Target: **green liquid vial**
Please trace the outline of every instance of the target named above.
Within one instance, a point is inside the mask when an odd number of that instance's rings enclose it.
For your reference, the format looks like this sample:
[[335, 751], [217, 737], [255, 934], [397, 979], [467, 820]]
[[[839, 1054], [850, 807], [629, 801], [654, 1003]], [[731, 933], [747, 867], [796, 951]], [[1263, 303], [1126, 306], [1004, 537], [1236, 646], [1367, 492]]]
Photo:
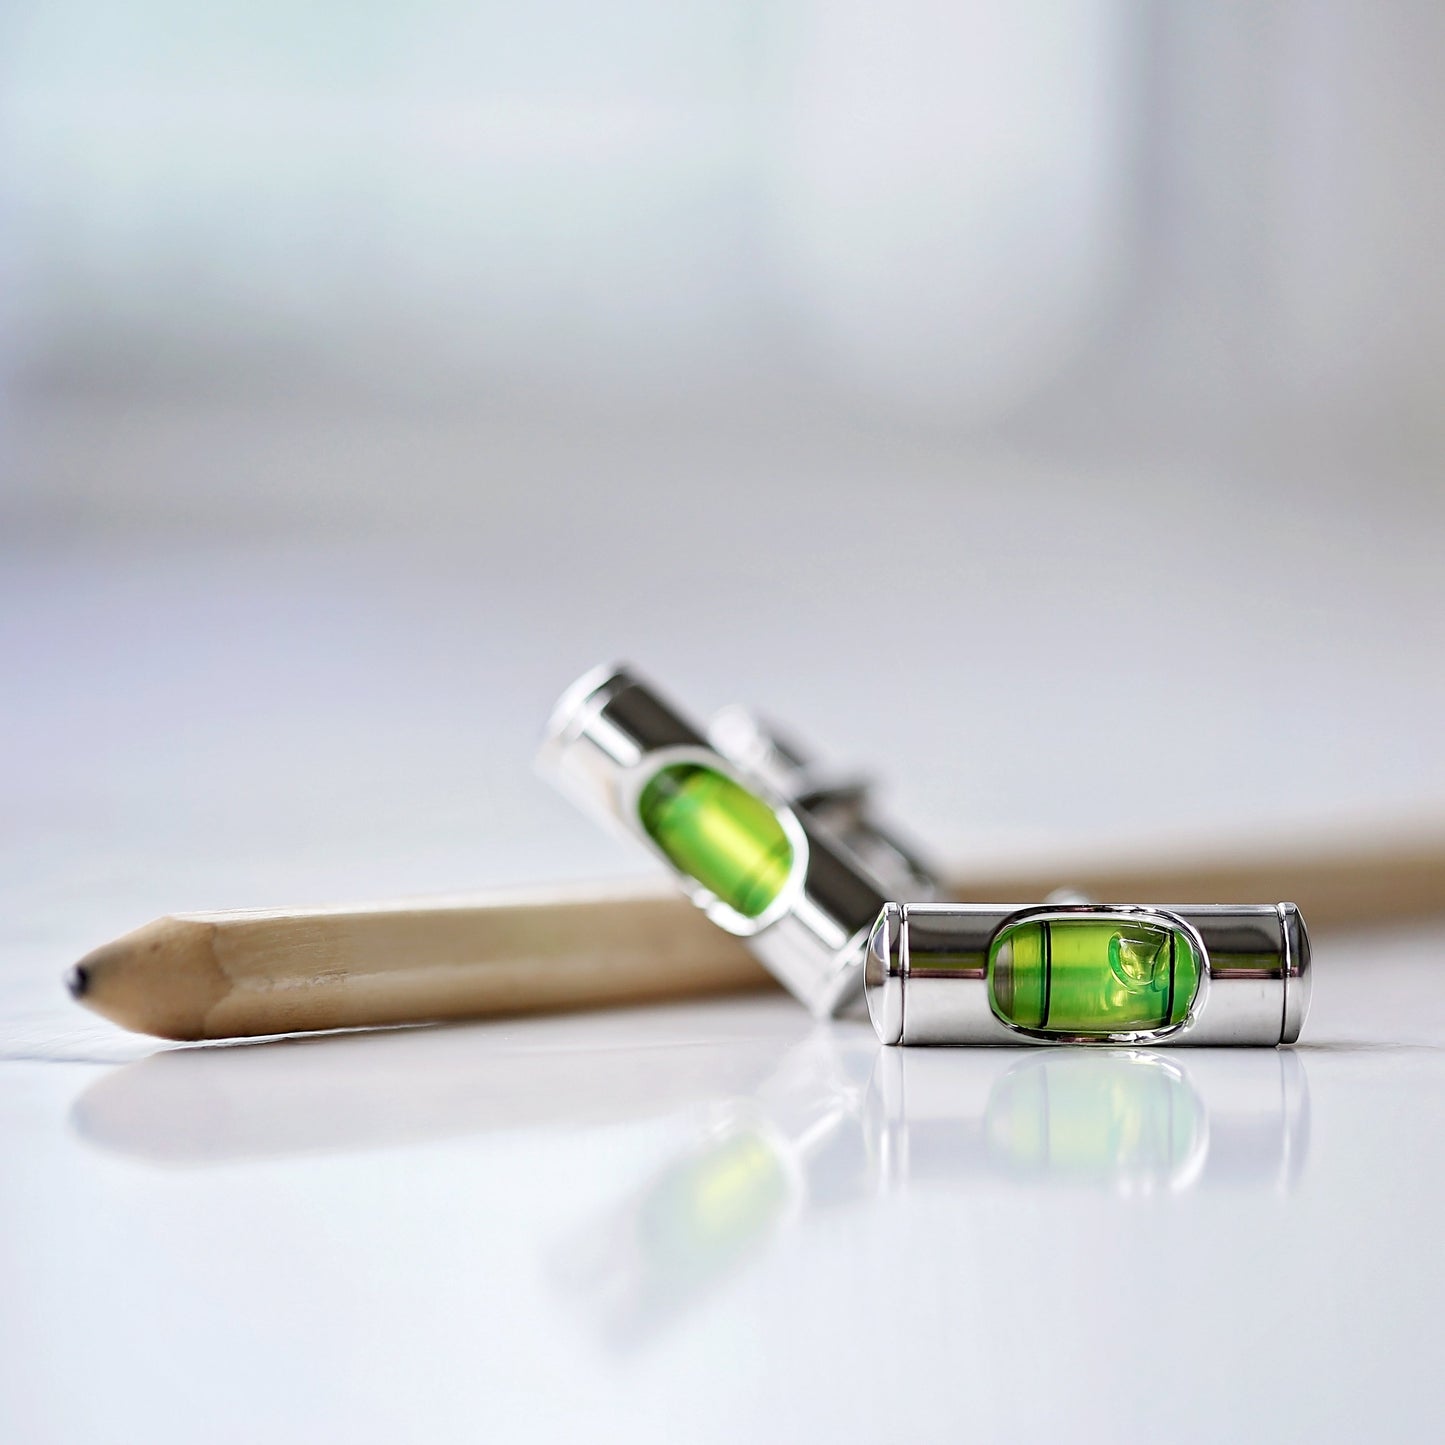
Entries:
[[773, 808], [715, 769], [694, 764], [674, 764], [659, 771], [645, 786], [637, 808], [645, 832], [679, 871], [695, 880], [737, 913], [749, 919], [759, 917], [778, 898], [793, 868], [793, 847]]
[[1187, 932], [1164, 921], [1087, 917], [1024, 920], [1002, 929], [990, 945], [987, 966], [992, 1011], [1007, 1025], [1042, 1033], [1093, 1036], [1164, 1029], [1181, 1023], [1188, 1015], [1199, 986], [1202, 969], [1199, 952]]

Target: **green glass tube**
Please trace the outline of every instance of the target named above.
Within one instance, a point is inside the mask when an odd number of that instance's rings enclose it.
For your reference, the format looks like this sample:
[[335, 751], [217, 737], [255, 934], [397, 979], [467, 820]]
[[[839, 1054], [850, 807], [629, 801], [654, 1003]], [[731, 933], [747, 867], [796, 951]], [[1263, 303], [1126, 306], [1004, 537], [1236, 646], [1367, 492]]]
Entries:
[[733, 910], [747, 918], [757, 918], [777, 899], [793, 867], [793, 847], [773, 808], [722, 773], [698, 764], [674, 764], [659, 771], [645, 786], [637, 806], [644, 831], [679, 871], [697, 881]]
[[1203, 972], [1199, 953], [1188, 933], [1164, 920], [1083, 918], [1027, 919], [1003, 928], [990, 944], [988, 963], [990, 1002], [995, 1014], [1007, 1025], [1045, 1033], [1095, 1035], [1158, 1030], [1178, 1024], [1187, 1017]]

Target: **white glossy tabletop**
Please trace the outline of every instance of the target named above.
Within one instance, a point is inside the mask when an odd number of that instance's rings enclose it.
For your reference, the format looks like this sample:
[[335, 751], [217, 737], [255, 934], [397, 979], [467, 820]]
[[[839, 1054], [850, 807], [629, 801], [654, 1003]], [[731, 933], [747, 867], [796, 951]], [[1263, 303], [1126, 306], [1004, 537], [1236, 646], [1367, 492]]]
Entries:
[[[1363, 557], [1349, 548], [1353, 514], [1313, 522], [1315, 580], [1253, 567], [1252, 533], [1231, 553], [1205, 499], [1174, 519], [1187, 589], [1146, 610], [1119, 591], [1088, 589], [1107, 523], [1061, 492], [1052, 505], [1080, 541], [1046, 573], [1052, 591], [1025, 616], [1005, 575], [925, 628], [910, 705], [857, 707], [856, 655], [810, 606], [836, 605], [879, 657], [899, 619], [807, 557], [792, 592], [825, 645], [801, 667], [793, 634], [707, 632], [706, 657], [686, 644], [705, 619], [674, 556], [654, 595], [636, 581], [613, 592], [579, 541], [570, 602], [510, 553], [360, 550], [39, 547], [7, 559], [0, 627], [9, 665], [0, 910], [0, 1438], [30, 1445], [155, 1442], [713, 1441], [1439, 1439], [1445, 1284], [1445, 925], [1317, 936], [1314, 1007], [1300, 1048], [1285, 1052], [881, 1051], [864, 1021], [815, 1026], [780, 993], [653, 1009], [217, 1047], [176, 1048], [122, 1033], [64, 998], [61, 971], [93, 945], [169, 910], [322, 902], [623, 870], [636, 862], [531, 779], [526, 756], [549, 702], [574, 675], [615, 649], [632, 653], [698, 709], [749, 700], [896, 774], [898, 808], [940, 851], [1013, 831], [1153, 827], [1162, 788], [1175, 833], [1441, 804], [1439, 571], [1409, 517]], [[979, 704], [980, 678], [922, 667], [923, 648], [996, 636], [1041, 656], [1062, 629], [1053, 709], [1030, 717]], [[1186, 654], [1200, 707], [1163, 730], [1151, 698]], [[1119, 685], [1086, 666], [1090, 634], [1137, 661]], [[1308, 666], [1312, 711], [1277, 680], [1282, 656]], [[738, 534], [704, 559], [715, 608]], [[1034, 502], [972, 497], [1001, 525]]]
[[6, 1413], [26, 1440], [299, 1440], [630, 1439], [1161, 1438], [1258, 1438], [1266, 1421], [1286, 1438], [1431, 1439], [1438, 1423], [1445, 1117], [1445, 932], [1321, 940], [1309, 1046], [1286, 1051], [881, 1050], [864, 1022], [813, 1025], [781, 995], [572, 1017], [158, 1052], [127, 1063], [9, 1064], [5, 1095]]

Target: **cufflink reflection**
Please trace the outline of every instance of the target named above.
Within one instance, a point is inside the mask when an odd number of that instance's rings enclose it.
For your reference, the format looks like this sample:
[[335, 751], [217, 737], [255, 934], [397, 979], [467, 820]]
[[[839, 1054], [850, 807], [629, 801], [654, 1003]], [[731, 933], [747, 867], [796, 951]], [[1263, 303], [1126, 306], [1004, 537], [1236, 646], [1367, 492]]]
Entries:
[[792, 1048], [776, 1073], [748, 1098], [728, 1104], [689, 1147], [669, 1160], [609, 1212], [584, 1224], [556, 1253], [553, 1275], [611, 1345], [625, 1349], [645, 1342], [799, 1221], [813, 1222], [828, 1209], [921, 1188], [1081, 1191], [1144, 1199], [1204, 1189], [1288, 1193], [1302, 1176], [1308, 1153], [1310, 1110], [1305, 1065], [1293, 1051], [1198, 1051], [1186, 1061], [1145, 1050], [1094, 1051], [915, 1050], [842, 1048], [828, 1031]]
[[599, 1334], [613, 1347], [627, 1349], [644, 1343], [742, 1268], [805, 1213], [814, 1218], [830, 1206], [863, 1200], [875, 1191], [875, 1172], [863, 1129], [869, 1076], [877, 1048], [860, 1030], [849, 1031], [858, 1043], [840, 1044], [834, 1032], [825, 1030], [792, 1046], [772, 1075], [751, 1095], [715, 1105], [692, 1143], [672, 1156], [607, 1212], [589, 1219], [564, 1239], [552, 1258], [551, 1273], [560, 1290], [576, 1300]]
[[1305, 1065], [1294, 1051], [1200, 1051], [1184, 1059], [1141, 1050], [1094, 1052], [1063, 1050], [1028, 1055], [1001, 1072], [976, 1055], [965, 1060], [941, 1051], [885, 1050], [878, 1056], [868, 1096], [868, 1126], [883, 1191], [934, 1180], [996, 1179], [1017, 1184], [1100, 1190], [1124, 1196], [1177, 1193], [1200, 1187], [1239, 1187], [1288, 1192], [1302, 1176], [1311, 1125]]

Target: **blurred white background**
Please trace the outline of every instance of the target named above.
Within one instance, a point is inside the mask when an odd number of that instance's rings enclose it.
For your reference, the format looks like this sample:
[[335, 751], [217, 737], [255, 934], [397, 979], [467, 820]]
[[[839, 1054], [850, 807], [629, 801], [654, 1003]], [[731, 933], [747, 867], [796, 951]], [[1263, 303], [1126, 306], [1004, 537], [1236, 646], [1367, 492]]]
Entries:
[[[752, 468], [784, 437], [847, 455], [842, 426], [951, 456], [981, 438], [1063, 459], [1192, 458], [1235, 473], [1366, 490], [1432, 484], [1442, 444], [1445, 296], [1437, 265], [1445, 203], [1438, 149], [1445, 109], [1433, 71], [1445, 21], [1431, 4], [1273, 3], [1239, 11], [1179, 4], [620, 5], [600, 17], [590, 5], [237, 6], [22, 4], [7, 6], [1, 41], [8, 391], [20, 462], [7, 496], [7, 522], [35, 527], [404, 523], [425, 529], [460, 514], [481, 524], [520, 468], [560, 482], [557, 465], [523, 468], [518, 457], [567, 433], [613, 484], [686, 486], [689, 468], [664, 466], [643, 439], [680, 432], [696, 446], [747, 442]], [[457, 453], [374, 456], [378, 427], [448, 422]]]
[[941, 848], [1010, 837], [1294, 827], [1438, 811], [1445, 802], [1445, 488], [1444, 96], [1435, 77], [1445, 18], [1434, 5], [1093, 3], [580, 5], [196, 6], [20, 2], [0, 18], [0, 214], [3, 218], [3, 629], [9, 697], [3, 782], [16, 877], [84, 851], [125, 897], [165, 906], [600, 871], [627, 863], [530, 779], [529, 749], [553, 695], [602, 657], [630, 656], [698, 711], [741, 697], [897, 780], [900, 809]]

